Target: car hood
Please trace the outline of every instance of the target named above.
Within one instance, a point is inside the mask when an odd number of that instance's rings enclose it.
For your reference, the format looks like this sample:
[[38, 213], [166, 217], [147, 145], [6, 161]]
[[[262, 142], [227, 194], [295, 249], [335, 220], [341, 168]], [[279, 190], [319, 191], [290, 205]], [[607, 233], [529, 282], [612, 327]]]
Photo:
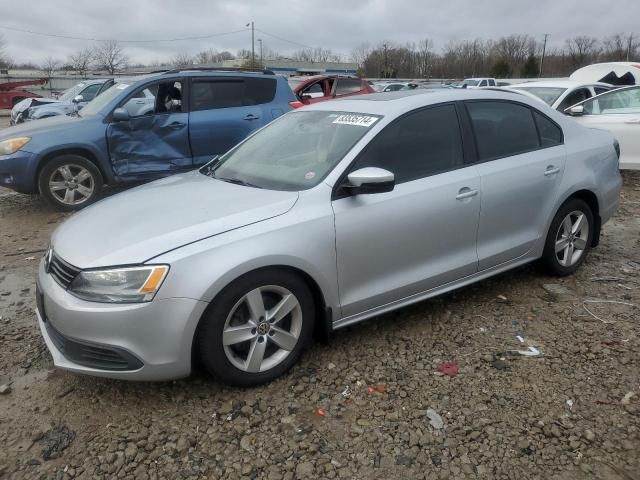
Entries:
[[15, 114], [20, 113], [29, 108], [52, 103], [58, 103], [61, 101], [56, 99], [50, 98], [46, 98], [40, 97], [42, 98], [27, 98], [19, 102], [14, 106], [12, 110], [12, 115], [15, 111]]
[[[78, 122], [87, 120], [93, 117], [83, 117], [63, 115], [59, 115], [42, 119], [36, 121], [23, 123], [1, 130], [0, 131], [0, 141], [9, 138], [21, 136], [28, 136], [30, 137], [42, 133], [50, 134], [54, 130], [58, 128], [68, 128], [70, 122]], [[24, 149], [28, 150], [28, 146]]]
[[44, 115], [58, 114], [59, 115], [74, 113], [77, 111], [76, 105], [72, 102], [60, 101], [49, 103], [39, 105], [32, 105], [29, 109], [28, 118], [33, 119], [38, 119]]
[[89, 268], [118, 265], [139, 264], [170, 250], [228, 231], [284, 214], [292, 208], [298, 197], [298, 192], [266, 190], [228, 183], [205, 176], [198, 171], [176, 175], [144, 185], [103, 200], [72, 216], [54, 232], [51, 242], [53, 249], [60, 258], [79, 268]]

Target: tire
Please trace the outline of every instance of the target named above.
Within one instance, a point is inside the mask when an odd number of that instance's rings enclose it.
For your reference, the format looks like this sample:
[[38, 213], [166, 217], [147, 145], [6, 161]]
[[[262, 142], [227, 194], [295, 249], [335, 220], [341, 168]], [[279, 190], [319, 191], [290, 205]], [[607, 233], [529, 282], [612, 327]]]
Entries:
[[[592, 210], [586, 202], [576, 197], [568, 200], [560, 207], [553, 220], [547, 235], [542, 259], [542, 263], [548, 273], [557, 276], [566, 276], [574, 273], [585, 260], [591, 247], [593, 238], [595, 224]], [[569, 224], [564, 222], [571, 222], [571, 234], [566, 234], [569, 230]]]
[[[314, 299], [306, 283], [294, 273], [275, 269], [256, 271], [240, 277], [225, 288], [210, 305], [199, 326], [196, 338], [199, 358], [205, 369], [213, 376], [232, 386], [249, 387], [267, 383], [283, 375], [296, 363], [311, 340], [315, 319]], [[278, 320], [275, 307], [278, 303], [286, 308], [282, 311], [287, 313]], [[258, 298], [262, 298], [262, 310]], [[249, 301], [254, 305], [252, 310]]]
[[68, 154], [59, 156], [47, 162], [41, 170], [38, 177], [38, 184], [40, 193], [47, 202], [57, 209], [63, 211], [74, 211], [85, 207], [94, 202], [100, 195], [103, 185], [103, 179], [99, 170], [93, 162], [79, 155]]

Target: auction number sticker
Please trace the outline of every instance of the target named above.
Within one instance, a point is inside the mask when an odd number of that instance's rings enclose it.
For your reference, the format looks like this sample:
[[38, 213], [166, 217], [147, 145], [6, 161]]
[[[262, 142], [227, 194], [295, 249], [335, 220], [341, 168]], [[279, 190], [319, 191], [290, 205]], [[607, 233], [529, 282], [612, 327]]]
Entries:
[[368, 128], [372, 126], [378, 119], [378, 117], [372, 116], [353, 114], [340, 114], [332, 123], [336, 124], [340, 124], [360, 126]]

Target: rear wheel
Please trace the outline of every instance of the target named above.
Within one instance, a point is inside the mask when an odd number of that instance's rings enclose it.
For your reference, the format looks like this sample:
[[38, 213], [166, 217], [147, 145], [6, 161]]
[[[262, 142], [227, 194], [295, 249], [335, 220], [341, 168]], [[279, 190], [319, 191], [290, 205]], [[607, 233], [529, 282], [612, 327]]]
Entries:
[[548, 272], [555, 275], [562, 276], [574, 273], [585, 260], [591, 246], [595, 223], [593, 213], [587, 203], [580, 199], [574, 198], [564, 203], [557, 212], [549, 230], [546, 241], [542, 261]]
[[56, 208], [63, 211], [71, 211], [80, 209], [94, 202], [98, 197], [102, 189], [103, 181], [99, 170], [93, 163], [84, 157], [70, 154], [57, 157], [46, 163], [40, 172], [38, 180], [40, 193], [48, 202]]
[[313, 297], [305, 282], [292, 273], [275, 270], [264, 270], [245, 275], [232, 283], [213, 301], [200, 326], [197, 340], [201, 362], [212, 375], [231, 385], [245, 387], [262, 384], [273, 380], [288, 371], [297, 361], [310, 340], [313, 329], [315, 311]]

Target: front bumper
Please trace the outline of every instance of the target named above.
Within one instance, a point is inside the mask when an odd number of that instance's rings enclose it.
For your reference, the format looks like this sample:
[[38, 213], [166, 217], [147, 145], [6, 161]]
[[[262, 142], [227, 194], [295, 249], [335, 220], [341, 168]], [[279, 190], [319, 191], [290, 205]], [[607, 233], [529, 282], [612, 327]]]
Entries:
[[188, 376], [191, 371], [191, 350], [196, 327], [208, 303], [186, 298], [171, 298], [136, 304], [106, 304], [83, 301], [70, 294], [46, 272], [42, 260], [38, 275], [38, 292], [39, 297], [37, 314], [40, 331], [51, 354], [56, 367], [82, 374], [129, 380], [168, 380]]
[[0, 155], [0, 186], [14, 190], [23, 193], [37, 193], [38, 189], [36, 183], [37, 157], [35, 154], [25, 151], [19, 150], [12, 155]]

